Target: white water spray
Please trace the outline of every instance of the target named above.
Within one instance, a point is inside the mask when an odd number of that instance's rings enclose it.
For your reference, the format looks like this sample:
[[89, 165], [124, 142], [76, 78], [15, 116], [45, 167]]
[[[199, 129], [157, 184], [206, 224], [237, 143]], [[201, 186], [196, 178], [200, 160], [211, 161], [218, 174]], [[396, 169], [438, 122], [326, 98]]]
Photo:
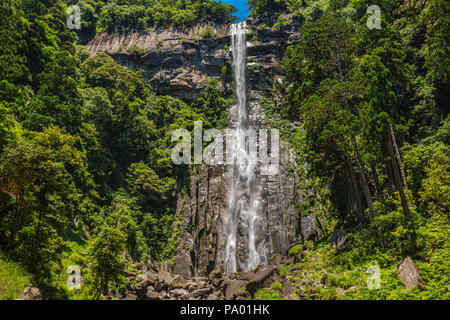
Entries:
[[235, 108], [235, 115], [237, 120], [233, 135], [233, 148], [228, 154], [232, 157], [231, 174], [231, 183], [229, 194], [228, 210], [224, 225], [224, 231], [227, 240], [225, 250], [224, 272], [237, 272], [236, 252], [238, 221], [244, 224], [245, 229], [248, 233], [248, 246], [246, 251], [248, 255], [245, 269], [255, 269], [260, 263], [260, 256], [256, 247], [256, 231], [259, 219], [258, 215], [260, 202], [260, 198], [256, 189], [255, 184], [256, 176], [255, 171], [257, 164], [257, 157], [256, 152], [250, 152], [250, 148], [255, 148], [256, 141], [252, 141], [245, 133], [249, 127], [248, 120], [246, 82], [246, 21], [231, 26], [233, 62], [234, 76], [235, 74], [237, 106]]

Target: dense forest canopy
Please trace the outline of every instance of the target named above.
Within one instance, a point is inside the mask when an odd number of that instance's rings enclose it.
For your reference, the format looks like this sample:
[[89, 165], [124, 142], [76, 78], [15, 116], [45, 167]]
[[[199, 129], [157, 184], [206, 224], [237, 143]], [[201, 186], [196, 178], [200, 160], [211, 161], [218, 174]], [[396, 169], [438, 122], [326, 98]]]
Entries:
[[145, 31], [152, 27], [175, 27], [187, 29], [195, 24], [202, 23], [230, 23], [236, 19], [232, 15], [236, 10], [233, 6], [212, 0], [112, 0], [108, 1], [86, 0], [72, 1], [66, 0], [66, 4], [74, 4], [80, 7], [82, 14], [82, 21], [85, 32], [106, 31], [110, 32], [132, 30]]
[[[173, 237], [175, 193], [181, 188], [187, 172], [184, 168], [173, 165], [170, 158], [172, 132], [177, 128], [193, 128], [194, 120], [203, 120], [206, 127], [214, 126], [226, 109], [225, 100], [218, 95], [216, 83], [213, 79], [199, 99], [192, 106], [171, 97], [157, 96], [144, 81], [142, 73], [132, 71], [119, 65], [110, 57], [103, 53], [91, 58], [84, 47], [74, 45], [77, 35], [66, 27], [66, 5], [61, 1], [26, 1], [6, 0], [0, 6], [1, 28], [0, 79], [0, 175], [1, 183], [0, 246], [7, 255], [20, 262], [33, 274], [38, 282], [47, 283], [54, 273], [64, 272], [61, 261], [71, 251], [66, 240], [71, 239], [80, 244], [93, 241], [94, 247], [111, 243], [95, 239], [120, 220], [120, 226], [111, 242], [123, 240], [131, 259], [146, 261], [151, 255], [152, 259], [171, 259], [177, 238]], [[190, 23], [213, 16], [220, 20], [225, 11], [227, 17], [232, 10], [227, 6], [210, 1], [180, 1], [172, 8], [186, 8], [199, 14]], [[111, 8], [134, 1], [110, 1]], [[74, 253], [74, 259], [81, 265], [86, 265], [83, 258]], [[108, 9], [103, 9], [104, 16], [114, 13]], [[105, 5], [98, 1], [99, 8]]]
[[[192, 129], [195, 120], [203, 120], [204, 129], [223, 126], [231, 103], [217, 91], [217, 80], [211, 80], [196, 101], [190, 104], [169, 96], [159, 96], [144, 80], [143, 73], [120, 65], [103, 52], [92, 58], [85, 47], [76, 45], [78, 35], [135, 30], [145, 32], [152, 27], [190, 27], [197, 23], [233, 23], [234, 7], [211, 0], [113, 0], [109, 1], [1, 0], [0, 12], [0, 258], [20, 263], [50, 298], [100, 298], [110, 286], [123, 289], [127, 280], [122, 276], [124, 250], [128, 261], [173, 260], [180, 223], [174, 216], [177, 193], [189, 188], [189, 169], [184, 166], [175, 166], [170, 159], [171, 133], [178, 128]], [[352, 245], [346, 253], [331, 257], [327, 267], [342, 271], [343, 266], [356, 267], [377, 259], [386, 270], [408, 254], [419, 260], [430, 291], [398, 292], [390, 286], [378, 296], [364, 290], [358, 298], [448, 298], [450, 196], [449, 37], [449, 2], [444, 0], [249, 0], [253, 16], [279, 15], [278, 28], [286, 27], [285, 19], [297, 19], [303, 22], [300, 41], [285, 52], [281, 68], [285, 76], [274, 92], [279, 103], [266, 103], [265, 107], [271, 126], [278, 126], [298, 154], [299, 172], [304, 188], [312, 191], [306, 203], [298, 204], [299, 215], [312, 211], [322, 216], [324, 234], [329, 237], [335, 228], [351, 234]], [[79, 293], [65, 289], [65, 268], [72, 263], [85, 267], [85, 288]], [[78, 4], [82, 10], [82, 29], [71, 31], [66, 27], [67, 5]], [[378, 4], [382, 13], [381, 29], [367, 29], [367, 6]]]
[[[302, 268], [313, 269], [341, 270], [343, 262], [361, 266], [362, 261], [384, 260], [381, 264], [385, 268], [408, 255], [420, 260], [434, 261], [424, 268], [435, 268], [436, 275], [448, 269], [450, 192], [449, 112], [449, 5], [448, 1], [355, 0], [305, 1], [285, 0], [249, 1], [254, 16], [268, 16], [274, 11], [279, 16], [272, 28], [289, 28], [289, 19], [300, 19], [303, 23], [301, 40], [287, 49], [282, 63], [283, 83], [277, 84], [276, 103], [267, 103], [266, 109], [272, 120], [269, 124], [279, 126], [285, 139], [289, 140], [300, 156], [297, 160], [303, 169], [299, 170], [304, 187], [312, 191], [307, 202], [298, 205], [300, 214], [307, 215], [313, 210], [321, 217], [322, 230], [330, 236], [336, 229], [353, 235], [353, 245], [347, 248], [348, 252], [331, 257], [324, 254], [322, 263], [305, 263]], [[370, 5], [378, 5], [381, 13], [381, 28], [369, 28], [367, 23], [372, 15], [366, 11]], [[432, 280], [436, 295], [445, 294], [445, 277]], [[383, 297], [398, 297], [399, 293], [386, 290]], [[400, 293], [402, 297], [426, 298], [426, 294], [411, 295]], [[362, 296], [381, 297], [367, 291]], [[323, 297], [330, 297], [330, 292], [323, 292]], [[258, 29], [270, 27], [262, 23]], [[322, 250], [331, 250], [325, 244]]]

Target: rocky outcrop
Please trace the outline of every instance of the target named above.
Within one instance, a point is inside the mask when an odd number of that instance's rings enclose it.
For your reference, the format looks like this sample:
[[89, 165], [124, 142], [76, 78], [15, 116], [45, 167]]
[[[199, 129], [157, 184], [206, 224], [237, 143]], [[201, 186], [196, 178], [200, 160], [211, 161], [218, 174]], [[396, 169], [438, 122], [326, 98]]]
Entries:
[[29, 286], [24, 289], [22, 296], [20, 300], [42, 300], [40, 289], [34, 286]]
[[[234, 273], [226, 274], [222, 273], [218, 270], [213, 270], [208, 277], [194, 277], [187, 279], [179, 275], [168, 272], [163, 264], [159, 270], [151, 269], [136, 263], [133, 267], [138, 270], [137, 275], [129, 277], [127, 272], [128, 284], [126, 290], [120, 293], [119, 292], [110, 290], [107, 297], [109, 299], [132, 300], [244, 300], [253, 299], [256, 292], [260, 289], [270, 289], [276, 278], [280, 277], [279, 267], [272, 265], [241, 273]], [[290, 296], [295, 292], [295, 287], [284, 276], [276, 281], [286, 281], [283, 293], [286, 297], [293, 299], [297, 297]], [[284, 256], [279, 263], [283, 264], [292, 262]]]
[[[188, 30], [174, 29], [153, 29], [144, 34], [135, 32], [116, 34], [102, 33], [87, 45], [90, 54], [94, 55], [98, 52], [105, 52], [113, 57], [118, 63], [136, 70], [143, 70], [145, 79], [149, 82], [155, 91], [160, 94], [173, 96], [189, 102], [195, 100], [207, 82], [212, 78], [222, 80], [223, 68], [230, 57], [229, 47], [230, 43], [229, 25], [198, 25]], [[220, 91], [227, 94], [231, 94], [231, 87], [221, 80], [219, 87]], [[204, 37], [201, 32], [208, 27], [215, 32], [215, 37]]]
[[270, 283], [274, 282], [273, 281], [273, 277], [271, 277], [274, 271], [277, 267], [272, 265], [270, 265], [263, 268], [253, 275], [249, 280], [249, 281], [246, 286], [246, 290], [251, 294], [255, 294], [258, 289], [264, 287], [270, 287]]
[[419, 271], [416, 265], [412, 259], [408, 256], [398, 265], [397, 270], [399, 273], [399, 277], [404, 284], [406, 289], [409, 289], [413, 287], [416, 287], [422, 290], [425, 290], [425, 286], [422, 278], [419, 273]]

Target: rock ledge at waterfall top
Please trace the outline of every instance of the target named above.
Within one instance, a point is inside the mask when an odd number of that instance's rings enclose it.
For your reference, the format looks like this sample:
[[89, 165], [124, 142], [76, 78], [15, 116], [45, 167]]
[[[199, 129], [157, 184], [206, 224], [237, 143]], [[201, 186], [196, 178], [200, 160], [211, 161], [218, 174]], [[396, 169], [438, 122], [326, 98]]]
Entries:
[[[132, 32], [120, 33], [102, 33], [87, 43], [87, 47], [91, 55], [95, 55], [99, 52], [104, 52], [112, 56], [118, 63], [136, 70], [140, 69], [144, 71], [144, 76], [146, 80], [158, 94], [170, 95], [188, 102], [195, 100], [208, 81], [212, 78], [219, 80], [219, 90], [228, 97], [232, 94], [232, 79], [229, 68], [232, 57], [230, 50], [231, 46], [230, 24], [199, 24], [187, 30], [171, 28], [167, 29], [159, 28], [150, 29], [147, 33]], [[247, 38], [249, 42], [248, 53], [248, 62], [250, 67], [248, 73], [250, 89], [270, 93], [275, 76], [285, 48], [301, 38], [298, 29], [303, 21], [294, 21], [284, 30], [272, 29], [278, 15], [269, 16], [264, 18], [256, 17], [248, 17], [247, 22], [249, 30]], [[202, 30], [207, 28], [213, 29], [215, 37], [202, 37]], [[142, 48], [143, 54], [132, 53], [128, 50], [134, 47]], [[260, 30], [258, 26], [264, 23], [269, 28]], [[259, 41], [252, 41], [256, 35]]]

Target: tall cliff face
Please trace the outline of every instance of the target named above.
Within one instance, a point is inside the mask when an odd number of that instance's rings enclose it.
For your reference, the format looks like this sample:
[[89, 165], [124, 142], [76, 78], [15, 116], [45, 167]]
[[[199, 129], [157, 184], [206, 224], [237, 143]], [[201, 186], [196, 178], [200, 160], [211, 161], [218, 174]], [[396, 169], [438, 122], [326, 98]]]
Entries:
[[[234, 92], [229, 68], [232, 64], [230, 25], [202, 25], [185, 32], [173, 30], [154, 30], [146, 34], [102, 34], [87, 45], [92, 55], [100, 51], [108, 53], [120, 63], [134, 69], [143, 69], [145, 76], [156, 92], [177, 97], [188, 102], [192, 101], [197, 97], [206, 83], [213, 77], [219, 80], [219, 90], [225, 95], [229, 96]], [[203, 166], [191, 167], [190, 191], [186, 194], [179, 194], [176, 215], [183, 215], [184, 226], [180, 227], [180, 241], [175, 257], [174, 272], [186, 278], [198, 275], [206, 275], [214, 269], [223, 270], [226, 239], [223, 226], [227, 212], [228, 196], [231, 176], [227, 165]], [[280, 167], [279, 174], [275, 176], [258, 176], [255, 183], [261, 190], [261, 215], [264, 225], [257, 233], [257, 243], [266, 247], [268, 257], [275, 253], [285, 254], [290, 247], [301, 239], [317, 236], [318, 230], [314, 222], [314, 217], [306, 219], [299, 217], [295, 208], [297, 202], [303, 199], [296, 170], [295, 156], [283, 142], [280, 148]], [[292, 21], [283, 31], [272, 27], [279, 16], [246, 19], [249, 31], [247, 38], [247, 78], [249, 125], [257, 130], [264, 128], [265, 118], [260, 102], [261, 98], [271, 99], [274, 81], [282, 81], [283, 77], [278, 68], [286, 47], [296, 42], [301, 36], [298, 31], [301, 22]], [[248, 254], [246, 246], [248, 235], [244, 221], [238, 221], [236, 256], [238, 271], [244, 269]], [[202, 38], [202, 31], [207, 27], [215, 31], [216, 37]], [[132, 53], [130, 49], [139, 47], [144, 54]], [[230, 128], [235, 120], [230, 109]]]
[[[228, 49], [230, 45], [229, 25], [199, 25], [191, 29], [183, 31], [172, 29], [154, 29], [145, 34], [140, 33], [108, 34], [101, 34], [87, 45], [92, 56], [99, 52], [105, 52], [112, 56], [117, 62], [130, 68], [143, 70], [145, 78], [157, 93], [176, 97], [188, 102], [195, 100], [209, 79], [214, 78], [222, 80], [222, 69], [226, 62], [230, 60], [231, 55]], [[224, 81], [220, 81], [220, 92], [231, 95], [231, 85], [224, 85]], [[215, 33], [215, 37], [205, 37], [201, 35], [207, 28]], [[136, 52], [137, 47], [142, 52]]]

